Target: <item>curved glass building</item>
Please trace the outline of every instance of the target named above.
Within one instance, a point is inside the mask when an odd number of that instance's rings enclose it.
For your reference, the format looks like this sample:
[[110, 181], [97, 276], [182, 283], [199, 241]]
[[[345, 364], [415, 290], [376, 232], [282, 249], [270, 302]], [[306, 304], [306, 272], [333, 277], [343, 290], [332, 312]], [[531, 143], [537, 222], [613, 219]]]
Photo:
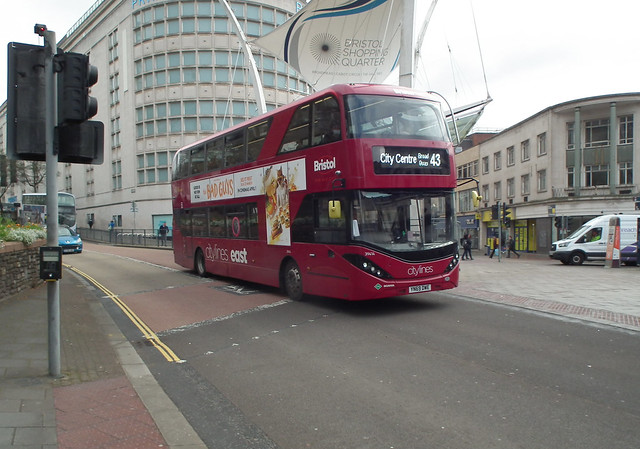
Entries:
[[[86, 227], [90, 217], [98, 229], [105, 229], [110, 220], [125, 229], [157, 229], [163, 221], [171, 225], [170, 177], [172, 156], [182, 146], [238, 123], [258, 114], [255, 91], [241, 47], [225, 8], [217, 0], [99, 0], [91, 8], [58, 43], [59, 49], [89, 54], [90, 63], [99, 69], [99, 82], [90, 89], [99, 102], [98, 115], [92, 119], [105, 123], [104, 164], [98, 165], [59, 164], [58, 189], [72, 193], [77, 197], [79, 227]], [[276, 108], [308, 93], [310, 87], [282, 61], [254, 50], [268, 109]], [[248, 40], [268, 33], [292, 15], [302, 4], [292, 0], [234, 1], [229, 3]]]

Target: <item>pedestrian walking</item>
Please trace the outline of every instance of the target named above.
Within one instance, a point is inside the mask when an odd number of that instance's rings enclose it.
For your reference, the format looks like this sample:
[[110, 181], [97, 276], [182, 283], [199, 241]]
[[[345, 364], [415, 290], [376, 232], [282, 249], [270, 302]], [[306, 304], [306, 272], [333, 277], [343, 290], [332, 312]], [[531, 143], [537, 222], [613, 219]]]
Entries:
[[167, 246], [167, 241], [168, 227], [166, 224], [166, 222], [162, 222], [161, 226], [160, 226], [158, 231], [159, 241], [159, 245], [166, 246]]
[[496, 250], [500, 251], [500, 243], [498, 238], [494, 236], [491, 241], [492, 242], [490, 254], [489, 258], [493, 258], [494, 255]]
[[467, 260], [465, 259], [473, 260], [473, 258], [471, 252], [471, 238], [469, 234], [466, 234], [462, 239], [463, 253], [462, 260]]
[[515, 242], [513, 238], [511, 237], [510, 237], [507, 242], [507, 246], [508, 250], [507, 254], [507, 258], [510, 258], [511, 251], [512, 252], [519, 258], [520, 258], [520, 254], [516, 252], [515, 247]]

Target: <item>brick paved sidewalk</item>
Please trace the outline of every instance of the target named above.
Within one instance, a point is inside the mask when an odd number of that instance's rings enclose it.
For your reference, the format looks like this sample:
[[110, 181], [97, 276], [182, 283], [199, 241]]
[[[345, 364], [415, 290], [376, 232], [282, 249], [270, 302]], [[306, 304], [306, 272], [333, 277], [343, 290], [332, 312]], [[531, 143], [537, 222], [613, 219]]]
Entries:
[[25, 291], [0, 303], [0, 448], [19, 447], [73, 449], [168, 447], [162, 435], [122, 369], [105, 329], [97, 317], [107, 314], [79, 278], [66, 274], [60, 283], [61, 311], [61, 379], [52, 379], [48, 372], [47, 289], [45, 285]]

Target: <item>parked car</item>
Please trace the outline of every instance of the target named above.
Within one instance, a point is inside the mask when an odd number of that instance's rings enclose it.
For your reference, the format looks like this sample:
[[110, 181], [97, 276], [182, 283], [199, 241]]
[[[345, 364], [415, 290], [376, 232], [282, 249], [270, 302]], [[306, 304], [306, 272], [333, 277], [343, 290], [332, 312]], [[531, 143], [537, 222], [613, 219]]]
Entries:
[[60, 225], [58, 228], [58, 244], [62, 249], [63, 253], [81, 253], [83, 249], [83, 244], [79, 234], [74, 231], [66, 226]]

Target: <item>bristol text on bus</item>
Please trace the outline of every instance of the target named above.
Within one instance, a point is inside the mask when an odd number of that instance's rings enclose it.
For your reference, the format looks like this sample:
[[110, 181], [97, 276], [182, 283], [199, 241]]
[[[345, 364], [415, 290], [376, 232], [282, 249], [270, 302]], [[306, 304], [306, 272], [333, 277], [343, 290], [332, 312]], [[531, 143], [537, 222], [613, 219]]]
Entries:
[[337, 85], [182, 148], [174, 157], [172, 191], [174, 218], [173, 232], [175, 261], [203, 276], [210, 273], [283, 288], [294, 301], [307, 294], [355, 300], [371, 299], [455, 288], [458, 282], [458, 250], [455, 234], [454, 194], [456, 178], [452, 144], [439, 103], [423, 92], [392, 86], [362, 85]]

